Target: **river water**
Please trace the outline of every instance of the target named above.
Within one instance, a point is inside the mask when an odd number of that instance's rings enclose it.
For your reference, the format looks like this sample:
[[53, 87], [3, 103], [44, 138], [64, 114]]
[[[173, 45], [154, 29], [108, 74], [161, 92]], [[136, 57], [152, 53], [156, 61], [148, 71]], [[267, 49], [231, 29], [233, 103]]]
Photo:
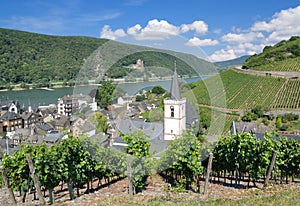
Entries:
[[[0, 100], [17, 100], [20, 102], [20, 106], [26, 106], [30, 105], [33, 107], [37, 107], [42, 105], [57, 104], [57, 100], [65, 95], [70, 94], [88, 94], [93, 89], [97, 88], [97, 86], [82, 86], [78, 87], [55, 88], [52, 92], [47, 90], [41, 89], [26, 90], [18, 91], [6, 91], [0, 92]], [[115, 85], [122, 89], [130, 95], [136, 94], [139, 91], [145, 89], [150, 89], [156, 86], [161, 86], [169, 91], [171, 84], [171, 80], [167, 80], [163, 81], [149, 82], [127, 83], [122, 83]], [[195, 82], [206, 78], [209, 76], [204, 76], [200, 77], [196, 77], [183, 79], [179, 80], [188, 83]]]

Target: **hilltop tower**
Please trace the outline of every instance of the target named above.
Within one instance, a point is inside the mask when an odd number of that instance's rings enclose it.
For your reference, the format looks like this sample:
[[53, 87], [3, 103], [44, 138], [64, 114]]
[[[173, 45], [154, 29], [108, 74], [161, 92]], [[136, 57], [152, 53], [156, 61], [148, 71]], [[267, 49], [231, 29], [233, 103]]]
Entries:
[[180, 90], [178, 77], [176, 69], [176, 61], [174, 64], [174, 72], [171, 84], [170, 94], [170, 98], [168, 98], [164, 99], [164, 140], [173, 140], [181, 136], [183, 130], [186, 130], [186, 99], [181, 97], [181, 93]]

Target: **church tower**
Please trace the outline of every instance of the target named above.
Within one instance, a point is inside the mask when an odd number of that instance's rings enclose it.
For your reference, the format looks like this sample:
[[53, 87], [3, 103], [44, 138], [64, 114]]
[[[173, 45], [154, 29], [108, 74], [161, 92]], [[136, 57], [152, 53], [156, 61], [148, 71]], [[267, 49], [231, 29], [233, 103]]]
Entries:
[[164, 99], [164, 140], [173, 140], [181, 136], [183, 130], [186, 130], [186, 99], [181, 97], [181, 96], [178, 77], [176, 69], [176, 63], [175, 61], [175, 65], [173, 78], [171, 84], [170, 94], [170, 98], [168, 98]]

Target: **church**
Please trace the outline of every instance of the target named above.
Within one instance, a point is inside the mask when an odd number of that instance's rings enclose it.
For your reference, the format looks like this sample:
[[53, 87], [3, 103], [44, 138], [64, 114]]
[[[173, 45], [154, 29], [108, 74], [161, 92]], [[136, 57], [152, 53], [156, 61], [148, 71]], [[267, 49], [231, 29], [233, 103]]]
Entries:
[[[128, 135], [138, 130], [142, 130], [149, 138], [149, 141], [151, 145], [150, 152], [155, 152], [156, 156], [159, 156], [161, 152], [167, 149], [168, 145], [170, 141], [180, 137], [184, 131], [190, 128], [195, 124], [198, 124], [199, 119], [197, 113], [191, 105], [186, 99], [181, 96], [179, 81], [178, 76], [176, 69], [176, 63], [175, 66], [173, 76], [171, 83], [170, 92], [170, 97], [164, 99], [164, 124], [159, 123], [147, 122], [133, 120], [127, 119], [120, 119], [117, 127], [116, 128], [116, 134], [122, 133]], [[114, 140], [111, 144], [111, 146], [119, 150], [124, 151], [124, 147], [127, 145], [123, 139], [118, 135], [114, 139]]]

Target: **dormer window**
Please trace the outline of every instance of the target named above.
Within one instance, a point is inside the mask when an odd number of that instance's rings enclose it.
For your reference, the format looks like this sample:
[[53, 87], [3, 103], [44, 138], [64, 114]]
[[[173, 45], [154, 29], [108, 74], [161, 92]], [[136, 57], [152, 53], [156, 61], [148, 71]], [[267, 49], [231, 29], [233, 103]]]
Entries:
[[174, 106], [170, 106], [171, 113], [171, 117], [174, 117]]

